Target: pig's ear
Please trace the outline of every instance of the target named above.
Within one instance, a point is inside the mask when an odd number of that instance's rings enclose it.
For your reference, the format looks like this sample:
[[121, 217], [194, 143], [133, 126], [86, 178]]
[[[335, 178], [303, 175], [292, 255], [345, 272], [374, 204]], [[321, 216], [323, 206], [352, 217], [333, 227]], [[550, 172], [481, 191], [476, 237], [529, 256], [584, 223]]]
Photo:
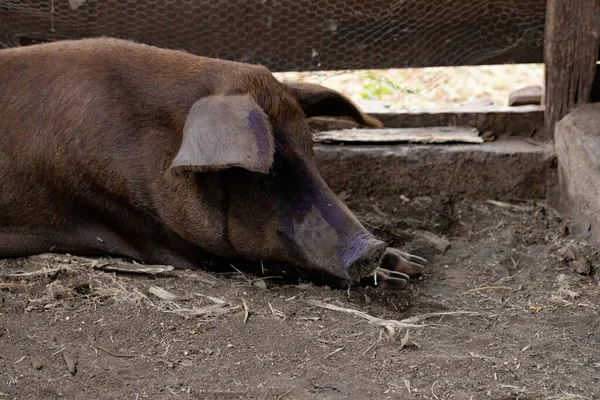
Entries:
[[195, 172], [224, 170], [233, 167], [239, 167], [255, 172], [268, 173], [273, 163], [274, 151], [274, 140], [271, 126], [266, 115], [260, 106], [248, 95], [214, 95], [202, 99], [196, 102], [189, 111], [184, 125], [182, 142], [178, 152], [171, 164], [170, 170], [174, 172], [189, 171]]
[[345, 117], [350, 117], [360, 124], [371, 127], [378, 128], [382, 128], [383, 124], [377, 119], [362, 112], [349, 98], [338, 92], [320, 85], [300, 82], [282, 82], [296, 99], [304, 111], [307, 118], [318, 116]]

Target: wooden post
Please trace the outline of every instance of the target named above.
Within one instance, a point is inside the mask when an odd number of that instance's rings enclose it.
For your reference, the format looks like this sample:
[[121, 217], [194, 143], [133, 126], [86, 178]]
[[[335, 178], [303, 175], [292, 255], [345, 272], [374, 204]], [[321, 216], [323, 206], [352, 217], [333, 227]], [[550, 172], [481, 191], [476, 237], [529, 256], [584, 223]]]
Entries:
[[545, 134], [548, 139], [553, 139], [555, 124], [565, 115], [579, 105], [589, 102], [592, 85], [594, 78], [600, 43], [600, 0], [547, 0], [544, 52], [545, 72]]

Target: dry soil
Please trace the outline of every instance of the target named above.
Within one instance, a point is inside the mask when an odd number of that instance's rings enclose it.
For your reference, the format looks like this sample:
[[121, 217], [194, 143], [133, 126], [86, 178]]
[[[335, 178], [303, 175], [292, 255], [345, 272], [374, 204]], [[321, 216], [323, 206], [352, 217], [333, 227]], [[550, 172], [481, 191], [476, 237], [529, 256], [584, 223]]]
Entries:
[[[593, 269], [599, 260], [595, 250], [569, 236], [566, 221], [540, 203], [514, 201], [510, 204], [422, 198], [359, 201], [351, 198], [346, 200], [368, 226], [387, 241], [431, 260], [425, 276], [400, 293], [383, 293], [371, 287], [343, 287], [318, 276], [270, 265], [233, 265], [216, 262], [197, 270], [176, 271], [156, 276], [103, 272], [96, 267], [123, 261], [46, 254], [25, 259], [0, 261], [0, 399], [231, 399], [244, 398], [267, 399], [592, 399], [600, 397], [600, 285]], [[419, 230], [431, 232], [450, 241], [450, 249], [432, 245]]]

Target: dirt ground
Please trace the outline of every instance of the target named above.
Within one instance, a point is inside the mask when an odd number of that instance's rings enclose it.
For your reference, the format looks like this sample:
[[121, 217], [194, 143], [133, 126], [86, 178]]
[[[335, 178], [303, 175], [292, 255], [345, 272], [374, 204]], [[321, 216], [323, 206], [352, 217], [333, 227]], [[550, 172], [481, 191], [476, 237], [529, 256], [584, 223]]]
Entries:
[[[330, 289], [322, 280], [276, 266], [252, 266], [206, 265], [204, 270], [175, 271], [155, 276], [104, 272], [96, 268], [120, 262], [51, 255], [0, 261], [0, 399], [225, 399], [244, 398], [267, 399], [399, 399], [594, 399], [600, 397], [600, 281], [593, 269], [599, 262], [594, 250], [568, 236], [567, 222], [540, 203], [457, 202], [428, 198], [361, 201], [346, 200], [368, 226], [391, 243], [432, 260], [425, 276], [400, 293], [383, 293], [371, 287]], [[449, 240], [451, 248], [433, 244], [418, 230], [426, 230]]]

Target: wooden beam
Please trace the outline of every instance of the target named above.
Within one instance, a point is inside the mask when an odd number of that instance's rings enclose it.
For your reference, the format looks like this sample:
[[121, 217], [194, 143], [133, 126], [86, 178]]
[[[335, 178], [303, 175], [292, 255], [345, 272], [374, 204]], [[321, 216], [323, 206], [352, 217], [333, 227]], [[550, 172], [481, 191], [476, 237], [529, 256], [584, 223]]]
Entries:
[[547, 0], [544, 52], [545, 70], [545, 132], [553, 137], [555, 124], [564, 116], [578, 106], [589, 102], [598, 56], [598, 51], [600, 44], [600, 0]]
[[333, 143], [364, 144], [387, 144], [410, 143], [430, 144], [435, 143], [483, 143], [484, 139], [480, 136], [476, 128], [469, 127], [423, 127], [419, 128], [397, 128], [375, 129], [347, 129], [331, 131], [327, 131], [314, 134], [313, 138], [315, 143]]
[[[363, 110], [383, 122], [386, 128], [411, 128], [449, 126], [468, 126], [476, 128], [481, 135], [488, 131], [498, 137], [505, 136], [525, 136], [541, 141], [545, 141], [552, 138], [543, 130], [544, 120], [544, 107], [532, 105], [513, 107], [500, 106], [480, 107], [461, 107], [449, 109], [419, 110], [408, 110], [379, 108], [359, 103]], [[325, 117], [313, 117], [308, 120], [309, 124], [314, 131], [336, 130], [358, 128], [358, 124], [351, 120]]]

